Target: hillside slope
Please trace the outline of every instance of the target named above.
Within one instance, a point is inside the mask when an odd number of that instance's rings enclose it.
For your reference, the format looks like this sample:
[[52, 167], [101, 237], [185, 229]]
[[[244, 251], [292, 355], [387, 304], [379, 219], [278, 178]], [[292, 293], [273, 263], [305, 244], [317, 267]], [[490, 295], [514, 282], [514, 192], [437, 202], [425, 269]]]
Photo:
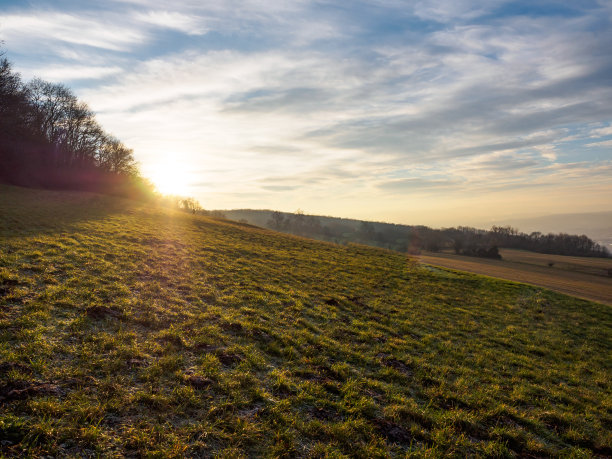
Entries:
[[1, 452], [5, 455], [47, 455], [280, 456], [339, 456], [377, 457], [431, 454], [530, 455], [612, 455], [612, 308], [524, 285], [419, 265], [397, 253], [360, 246], [345, 247], [283, 235], [245, 225], [205, 218], [97, 195], [0, 187], [0, 424]]

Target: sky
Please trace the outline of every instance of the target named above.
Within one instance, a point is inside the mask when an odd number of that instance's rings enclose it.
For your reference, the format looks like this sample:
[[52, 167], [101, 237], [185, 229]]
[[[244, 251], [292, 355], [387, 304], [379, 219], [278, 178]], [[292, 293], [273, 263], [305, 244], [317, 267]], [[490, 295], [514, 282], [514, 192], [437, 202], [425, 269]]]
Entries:
[[431, 226], [473, 225], [547, 214], [612, 211], [612, 1], [558, 1], [448, 0], [294, 1], [102, 0], [97, 2], [0, 0], [0, 35], [6, 55], [25, 81], [35, 77], [66, 84], [95, 111], [102, 126], [132, 149], [142, 172], [164, 190], [194, 196], [207, 209], [260, 208]]

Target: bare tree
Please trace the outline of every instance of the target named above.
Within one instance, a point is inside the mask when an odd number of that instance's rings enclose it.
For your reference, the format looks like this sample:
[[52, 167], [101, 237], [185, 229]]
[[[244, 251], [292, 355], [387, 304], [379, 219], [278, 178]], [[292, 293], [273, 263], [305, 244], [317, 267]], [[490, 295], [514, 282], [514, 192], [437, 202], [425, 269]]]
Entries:
[[107, 171], [129, 175], [137, 175], [137, 167], [133, 155], [133, 150], [127, 148], [124, 144], [114, 137], [106, 136], [99, 150], [96, 158], [100, 167]]

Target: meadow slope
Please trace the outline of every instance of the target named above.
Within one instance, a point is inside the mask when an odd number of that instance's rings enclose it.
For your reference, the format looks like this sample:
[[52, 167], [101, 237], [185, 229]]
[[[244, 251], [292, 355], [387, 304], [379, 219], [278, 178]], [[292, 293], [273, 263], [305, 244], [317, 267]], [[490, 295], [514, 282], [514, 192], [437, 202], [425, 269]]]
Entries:
[[249, 226], [171, 211], [136, 202], [83, 193], [39, 191], [0, 186], [0, 453], [6, 456], [84, 456], [359, 457], [403, 457], [407, 455], [565, 456], [612, 456], [612, 308], [522, 284], [421, 265], [398, 253], [361, 246], [340, 246], [279, 234]]

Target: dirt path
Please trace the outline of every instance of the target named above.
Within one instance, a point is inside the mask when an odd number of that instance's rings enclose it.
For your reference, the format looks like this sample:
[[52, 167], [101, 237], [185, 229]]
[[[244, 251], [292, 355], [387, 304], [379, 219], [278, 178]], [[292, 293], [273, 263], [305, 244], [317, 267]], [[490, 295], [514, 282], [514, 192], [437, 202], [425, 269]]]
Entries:
[[547, 288], [566, 294], [606, 304], [612, 305], [612, 278], [562, 270], [546, 267], [501, 260], [492, 260], [460, 256], [448, 254], [424, 254], [419, 256], [420, 262], [427, 264], [475, 273], [515, 281], [527, 283]]

